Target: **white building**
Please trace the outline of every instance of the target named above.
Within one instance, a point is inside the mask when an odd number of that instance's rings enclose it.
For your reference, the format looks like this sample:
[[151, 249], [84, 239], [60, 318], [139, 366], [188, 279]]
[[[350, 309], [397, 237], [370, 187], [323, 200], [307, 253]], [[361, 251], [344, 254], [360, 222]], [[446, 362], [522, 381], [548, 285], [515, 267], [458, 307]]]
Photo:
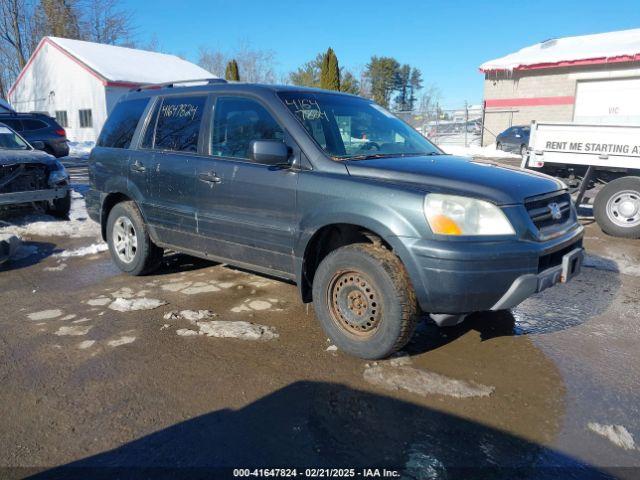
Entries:
[[608, 124], [640, 124], [640, 29], [627, 30], [547, 40], [482, 64], [479, 69], [485, 75], [484, 90], [485, 116], [483, 141], [484, 145], [495, 142], [495, 135], [513, 125], [528, 125], [532, 121], [548, 121]]
[[28, 112], [34, 111], [47, 113], [55, 118], [66, 129], [68, 138], [73, 141], [95, 141], [110, 111], [119, 98], [132, 88], [145, 84], [214, 77], [211, 73], [198, 66], [176, 56], [128, 48], [53, 37], [44, 37], [9, 91], [8, 100], [17, 111]]

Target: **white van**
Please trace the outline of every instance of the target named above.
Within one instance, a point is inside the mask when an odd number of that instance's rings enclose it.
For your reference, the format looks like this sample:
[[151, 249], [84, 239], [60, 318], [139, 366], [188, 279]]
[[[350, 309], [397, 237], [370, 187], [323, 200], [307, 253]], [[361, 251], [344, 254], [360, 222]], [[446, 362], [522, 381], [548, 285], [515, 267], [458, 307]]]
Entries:
[[562, 179], [571, 187], [575, 187], [578, 192], [577, 204], [580, 204], [587, 190], [602, 187], [595, 197], [593, 206], [595, 219], [604, 232], [614, 236], [630, 238], [640, 238], [640, 125], [597, 125], [573, 123], [535, 122], [531, 124], [528, 155], [523, 158], [522, 167], [537, 170]]

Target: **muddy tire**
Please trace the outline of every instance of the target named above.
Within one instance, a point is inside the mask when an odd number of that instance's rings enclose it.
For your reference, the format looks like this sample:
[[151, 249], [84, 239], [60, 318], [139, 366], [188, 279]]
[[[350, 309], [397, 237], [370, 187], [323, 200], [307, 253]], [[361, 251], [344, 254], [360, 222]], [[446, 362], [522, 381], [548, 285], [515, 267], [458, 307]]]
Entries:
[[629, 176], [617, 179], [608, 183], [597, 195], [594, 202], [594, 216], [597, 223], [604, 232], [613, 236], [627, 238], [640, 238], [640, 177]]
[[57, 218], [64, 219], [69, 219], [69, 214], [71, 206], [71, 191], [69, 191], [65, 197], [53, 200], [47, 208], [47, 213]]
[[144, 275], [152, 272], [159, 266], [163, 255], [163, 249], [155, 245], [151, 239], [141, 214], [134, 202], [128, 201], [119, 203], [113, 207], [109, 214], [107, 224], [107, 240], [112, 259], [121, 270], [132, 275]]
[[370, 244], [352, 244], [333, 251], [322, 260], [315, 274], [313, 284], [313, 299], [315, 312], [327, 335], [339, 349], [351, 355], [366, 359], [382, 359], [405, 346], [413, 334], [420, 312], [414, 291], [405, 269], [398, 257], [382, 246]]

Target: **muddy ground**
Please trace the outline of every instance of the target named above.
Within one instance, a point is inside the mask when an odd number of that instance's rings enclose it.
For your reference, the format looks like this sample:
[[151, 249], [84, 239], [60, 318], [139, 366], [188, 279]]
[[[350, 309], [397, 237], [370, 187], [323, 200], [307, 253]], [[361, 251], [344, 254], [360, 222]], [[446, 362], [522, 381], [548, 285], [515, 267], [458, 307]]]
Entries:
[[[177, 254], [168, 254], [160, 271], [147, 277], [130, 277], [119, 272], [93, 238], [64, 235], [43, 237], [25, 232], [25, 257], [0, 268], [0, 447], [0, 477], [18, 478], [37, 473], [46, 478], [77, 474], [77, 478], [179, 477], [214, 478], [231, 473], [214, 467], [384, 467], [401, 472], [406, 478], [578, 478], [640, 477], [640, 242], [608, 238], [587, 218], [588, 265], [577, 279], [529, 299], [510, 313], [476, 313], [458, 327], [439, 329], [425, 318], [412, 342], [398, 358], [370, 363], [335, 352], [318, 325], [311, 306], [301, 305], [295, 285]], [[254, 323], [232, 331], [218, 321], [242, 321]], [[64, 257], [92, 244], [94, 253]]]

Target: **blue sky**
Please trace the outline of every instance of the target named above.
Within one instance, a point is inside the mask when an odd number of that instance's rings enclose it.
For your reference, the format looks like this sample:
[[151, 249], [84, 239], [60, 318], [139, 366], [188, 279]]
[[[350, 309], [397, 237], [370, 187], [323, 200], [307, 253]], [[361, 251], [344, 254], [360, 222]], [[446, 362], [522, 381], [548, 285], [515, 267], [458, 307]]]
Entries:
[[404, 0], [370, 1], [304, 0], [187, 0], [180, 2], [165, 0], [124, 0], [125, 6], [133, 11], [138, 40], [142, 42], [156, 35], [163, 51], [179, 54], [196, 61], [200, 45], [232, 52], [242, 40], [257, 48], [273, 50], [276, 55], [278, 72], [283, 75], [299, 66], [330, 46], [336, 51], [341, 65], [362, 70], [372, 54], [392, 56], [402, 63], [408, 63], [421, 69], [425, 83], [437, 85], [442, 93], [442, 104], [447, 108], [455, 108], [467, 101], [474, 103], [482, 101], [482, 76], [476, 69], [481, 62], [507, 54], [530, 44], [550, 38], [640, 27], [640, 6], [637, 0], [584, 0], [578, 1], [548, 0], [475, 1], [457, 0], [424, 1]]

